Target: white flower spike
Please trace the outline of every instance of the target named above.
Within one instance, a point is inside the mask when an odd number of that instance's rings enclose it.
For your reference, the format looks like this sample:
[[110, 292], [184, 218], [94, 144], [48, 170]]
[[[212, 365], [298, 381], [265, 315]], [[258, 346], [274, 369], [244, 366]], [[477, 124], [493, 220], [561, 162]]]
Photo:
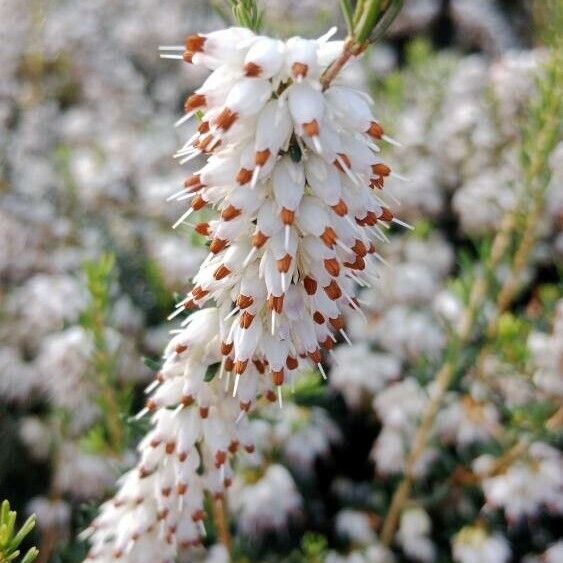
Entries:
[[104, 505], [86, 533], [91, 537], [90, 561], [173, 562], [180, 550], [201, 544], [204, 536], [204, 495], [222, 496], [231, 482], [231, 459], [241, 445], [248, 451], [253, 450], [246, 414], [261, 398], [282, 404], [281, 386], [297, 377], [303, 368], [314, 367], [324, 378], [323, 351], [330, 351], [337, 339], [349, 340], [344, 330], [344, 312], [361, 310], [353, 292], [356, 284], [369, 285], [378, 266], [376, 245], [383, 236], [378, 226], [395, 220], [382, 191], [392, 171], [379, 160], [377, 142], [385, 136], [373, 114], [368, 96], [349, 87], [332, 85], [324, 90], [320, 80], [325, 69], [342, 51], [343, 43], [294, 37], [285, 42], [257, 35], [240, 27], [187, 38], [183, 54], [171, 47], [164, 53], [213, 71], [200, 89], [186, 100], [184, 122], [196, 114], [202, 116], [196, 132], [176, 154], [183, 162], [203, 153], [208, 163], [186, 180], [184, 190], [170, 197], [187, 205], [176, 226], [207, 206], [215, 208], [215, 218], [194, 224], [195, 230], [209, 240], [209, 254], [194, 279], [194, 286], [170, 318], [192, 308], [203, 308], [186, 317], [165, 350], [163, 363], [141, 414], [151, 414], [152, 428], [140, 445], [140, 463], [121, 479], [118, 494]]

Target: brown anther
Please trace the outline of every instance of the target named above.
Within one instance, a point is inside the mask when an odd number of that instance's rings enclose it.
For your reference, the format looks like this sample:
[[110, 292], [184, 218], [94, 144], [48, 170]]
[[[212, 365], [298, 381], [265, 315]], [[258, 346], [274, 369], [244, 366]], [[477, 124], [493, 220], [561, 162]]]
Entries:
[[239, 446], [239, 442], [236, 440], [232, 440], [229, 445], [228, 449], [231, 454], [235, 454], [238, 450]]
[[149, 443], [150, 447], [155, 448], [159, 446], [162, 442], [162, 440], [158, 439], [154, 439]]
[[348, 209], [346, 204], [341, 198], [336, 205], [331, 206], [331, 207], [336, 214], [342, 217], [346, 215], [348, 211]]
[[220, 450], [215, 453], [215, 464], [217, 468], [218, 468], [226, 462], [227, 457], [227, 453], [222, 450]]
[[237, 208], [231, 204], [230, 204], [222, 211], [221, 216], [221, 218], [226, 221], [229, 221], [239, 216], [242, 212], [242, 210]]
[[227, 240], [220, 239], [216, 238], [214, 238], [211, 242], [209, 249], [211, 253], [216, 254], [223, 250], [227, 244]]
[[188, 453], [184, 451], [183, 452], [179, 452], [177, 456], [179, 461], [179, 462], [183, 463], [187, 458], [188, 457]]
[[287, 254], [282, 258], [278, 260], [277, 261], [277, 268], [278, 272], [283, 273], [287, 273], [289, 270], [291, 265], [292, 257], [291, 255]]
[[365, 224], [370, 225], [368, 226], [373, 226], [377, 223], [378, 219], [376, 214], [375, 212], [370, 210], [371, 211], [368, 211], [365, 218], [364, 219]]
[[292, 74], [296, 77], [300, 76], [304, 78], [306, 77], [309, 69], [308, 65], [304, 63], [296, 62], [294, 62], [291, 68]]
[[296, 370], [299, 364], [298, 359], [288, 355], [286, 359], [286, 365], [289, 370]]
[[373, 121], [370, 125], [369, 129], [366, 132], [367, 134], [376, 139], [381, 139], [384, 133], [384, 132], [382, 128], [377, 122]]
[[172, 490], [171, 487], [164, 487], [166, 488], [162, 488], [160, 492], [161, 492], [162, 496], [167, 497], [169, 496]]
[[253, 246], [257, 248], [261, 248], [265, 243], [268, 239], [268, 237], [260, 231], [258, 231], [258, 232], [254, 234], [252, 238], [252, 242]]
[[193, 59], [194, 53], [190, 51], [184, 51], [182, 55], [182, 59], [186, 62], [191, 64], [193, 61]]
[[363, 257], [367, 254], [367, 249], [365, 245], [360, 239], [356, 239], [355, 243], [351, 248], [358, 256]]
[[355, 261], [353, 262], [345, 262], [344, 265], [348, 268], [355, 270], [359, 270], [361, 271], [365, 269], [365, 262], [362, 256], [357, 255]]
[[198, 126], [197, 130], [198, 130], [199, 133], [204, 134], [210, 131], [210, 126], [209, 121], [202, 121]]
[[255, 154], [255, 164], [258, 166], [263, 166], [267, 161], [271, 154], [270, 149], [266, 149], [261, 151], [257, 151]]
[[209, 134], [204, 137], [200, 137], [197, 141], [194, 142], [194, 146], [203, 152], [207, 152], [207, 150], [211, 142], [214, 138], [212, 134]]
[[210, 234], [209, 223], [204, 222], [200, 222], [195, 225], [195, 231], [199, 234], [203, 236], [207, 236]]
[[234, 361], [231, 357], [227, 357], [225, 361], [225, 370], [226, 372], [230, 372], [233, 371], [234, 367]]
[[383, 207], [382, 212], [379, 218], [382, 220], [387, 222], [392, 220], [394, 216], [390, 209]]
[[342, 316], [337, 317], [329, 319], [329, 322], [334, 329], [336, 330], [340, 330], [344, 328], [344, 320]]
[[204, 290], [201, 286], [195, 286], [192, 290], [192, 294], [195, 300], [199, 300], [205, 297], [209, 292], [208, 290]]
[[248, 77], [259, 77], [262, 72], [262, 68], [258, 65], [257, 64], [252, 62], [247, 62], [244, 67], [245, 75]]
[[164, 508], [164, 509], [159, 510], [157, 514], [157, 519], [160, 520], [164, 520], [167, 516], [169, 512], [169, 509]]
[[196, 211], [197, 211], [203, 208], [207, 203], [207, 201], [200, 195], [198, 195], [193, 199], [191, 207]]
[[284, 373], [283, 369], [281, 370], [272, 372], [272, 381], [274, 385], [279, 386], [283, 384], [284, 380]]
[[323, 315], [319, 311], [315, 311], [315, 312], [313, 315], [313, 320], [319, 325], [324, 323], [325, 321], [325, 319]]
[[[245, 451], [250, 454], [251, 452], [252, 454], [255, 450], [255, 448], [254, 444], [248, 444], [244, 446]], [[275, 394], [274, 396], [274, 401], [275, 399]]]
[[259, 373], [262, 374], [265, 372], [265, 363], [258, 359], [253, 359], [253, 363]]
[[221, 354], [225, 356], [228, 356], [231, 352], [234, 346], [233, 342], [229, 343], [223, 342], [221, 344]]
[[311, 121], [311, 122], [303, 124], [303, 131], [305, 135], [312, 136], [318, 136], [319, 134], [319, 125], [318, 123], [315, 119]]
[[187, 346], [185, 345], [179, 344], [175, 346], [175, 351], [178, 355], [182, 353], [186, 350], [187, 350]]
[[265, 394], [265, 398], [269, 401], [272, 402], [276, 402], [277, 398], [276, 394], [271, 390], [267, 390]]
[[239, 322], [239, 326], [244, 329], [248, 329], [250, 327], [255, 316], [246, 311], [245, 311], [240, 315]]
[[329, 336], [327, 336], [327, 338], [321, 344], [323, 348], [327, 350], [331, 350], [333, 347], [334, 343], [331, 337]]
[[228, 131], [237, 119], [239, 115], [235, 112], [233, 112], [228, 108], [224, 108], [221, 112], [216, 118], [215, 121], [216, 126], [224, 131]]
[[232, 484], [232, 479], [228, 477], [227, 477], [223, 480], [223, 484], [225, 488], [229, 488]]
[[313, 361], [313, 362], [317, 364], [321, 362], [322, 358], [321, 354], [320, 349], [317, 348], [315, 351], [311, 352], [309, 352], [309, 356]]
[[250, 306], [254, 301], [253, 297], [249, 296], [247, 296], [240, 294], [242, 295], [239, 295], [236, 302], [237, 306], [241, 309], [244, 309]]
[[376, 248], [374, 244], [372, 243], [370, 243], [370, 247], [368, 249], [368, 254], [374, 254], [376, 252]]
[[228, 267], [223, 264], [221, 264], [215, 271], [213, 275], [214, 279], [219, 280], [223, 279], [231, 273], [231, 271]]
[[185, 494], [188, 488], [186, 484], [182, 483], [177, 485], [176, 490], [178, 495], [181, 496]]
[[372, 171], [375, 175], [380, 176], [386, 177], [390, 175], [391, 171], [391, 169], [386, 165], [382, 163], [376, 163], [371, 166]]
[[184, 109], [186, 113], [194, 110], [198, 108], [206, 105], [206, 99], [205, 95], [196, 93], [189, 96], [186, 100], [184, 104]]
[[175, 442], [167, 442], [165, 446], [165, 450], [166, 454], [171, 455], [173, 452], [174, 454], [175, 446]]
[[238, 360], [234, 363], [234, 367], [235, 373], [240, 375], [243, 374], [246, 369], [248, 364], [248, 360]]
[[316, 293], [317, 289], [317, 281], [314, 279], [308, 276], [306, 276], [303, 281], [304, 287], [308, 295], [313, 295]]
[[145, 407], [148, 411], [152, 412], [152, 411], [156, 410], [157, 406], [158, 406], [156, 402], [152, 399], [148, 399], [145, 405]]
[[273, 310], [274, 311], [279, 314], [283, 311], [283, 307], [284, 295], [278, 296], [269, 295], [267, 301], [268, 306], [271, 311]]
[[200, 406], [199, 410], [199, 414], [202, 419], [204, 419], [208, 418], [209, 412], [209, 407], [207, 406]]
[[344, 163], [344, 166], [349, 169], [351, 168], [351, 163], [349, 157], [344, 153], [337, 153], [340, 158], [335, 160], [333, 163], [337, 169], [338, 169], [342, 172], [344, 172], [344, 167], [343, 169], [342, 163]]
[[320, 238], [322, 239], [326, 246], [332, 249], [337, 239], [337, 236], [335, 232], [332, 228], [332, 227], [327, 226], [322, 234]]
[[183, 407], [187, 407], [191, 405], [194, 401], [194, 397], [191, 395], [182, 395], [181, 400], [182, 401], [180, 401]]
[[370, 179], [370, 187], [373, 189], [383, 189], [384, 185], [384, 178], [382, 177], [378, 177]]
[[201, 509], [197, 509], [199, 510], [195, 510], [192, 514], [192, 519], [194, 522], [201, 521], [204, 519], [205, 515], [204, 511]]
[[289, 225], [293, 224], [295, 217], [295, 211], [290, 210], [284, 207], [281, 211], [280, 214], [281, 221], [285, 224], [283, 225]]
[[199, 35], [196, 34], [188, 36], [185, 40], [185, 48], [190, 51], [194, 52], [203, 52], [203, 48], [206, 41], [206, 37]]
[[236, 180], [239, 185], [243, 185], [249, 182], [252, 178], [252, 171], [245, 168], [241, 168], [237, 174], [236, 179]]
[[340, 271], [340, 265], [337, 259], [336, 258], [333, 258], [329, 259], [325, 259], [324, 262], [324, 266], [326, 270], [331, 276], [336, 277], [339, 275]]
[[239, 403], [239, 407], [241, 411], [248, 412], [250, 408], [251, 404], [251, 401], [246, 401], [248, 402], [241, 402]]
[[328, 286], [324, 287], [324, 290], [327, 295], [331, 300], [335, 300], [341, 298], [342, 294], [341, 290], [336, 280], [332, 280]]
[[184, 185], [187, 190], [191, 192], [201, 189], [205, 185], [201, 182], [201, 178], [199, 174], [194, 174], [189, 177], [185, 180]]

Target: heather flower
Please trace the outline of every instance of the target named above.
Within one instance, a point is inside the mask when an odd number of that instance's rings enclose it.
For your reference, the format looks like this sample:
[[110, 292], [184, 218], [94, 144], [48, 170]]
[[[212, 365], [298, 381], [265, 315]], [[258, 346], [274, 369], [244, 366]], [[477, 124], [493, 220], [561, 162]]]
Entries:
[[[173, 227], [179, 226], [205, 207], [216, 208], [216, 216], [193, 226], [210, 241], [209, 253], [194, 278], [192, 289], [178, 305], [172, 319], [195, 307], [201, 308], [185, 319], [166, 348], [163, 362], [142, 415], [151, 412], [153, 427], [140, 445], [140, 464], [122, 478], [120, 491], [105, 507], [87, 532], [93, 542], [89, 558], [100, 561], [115, 558], [147, 560], [147, 541], [155, 561], [169, 561], [178, 549], [199, 544], [204, 536], [204, 492], [220, 498], [232, 480], [232, 456], [241, 446], [252, 452], [254, 447], [245, 416], [261, 397], [282, 403], [282, 385], [295, 379], [304, 368], [316, 367], [324, 377], [323, 356], [339, 338], [349, 339], [344, 330], [344, 313], [350, 310], [362, 315], [354, 294], [354, 285], [369, 286], [377, 271], [378, 246], [383, 237], [380, 225], [398, 222], [386, 203], [383, 187], [394, 174], [379, 158], [377, 142], [388, 139], [372, 112], [370, 97], [341, 83], [321, 84], [321, 75], [342, 50], [342, 42], [330, 41], [331, 33], [315, 41], [295, 37], [285, 42], [256, 35], [246, 28], [232, 28], [187, 38], [184, 48], [163, 47], [163, 57], [176, 58], [213, 71], [197, 91], [187, 98], [181, 125], [197, 114], [201, 117], [197, 130], [175, 154], [182, 164], [203, 154], [207, 163], [185, 181], [185, 188], [170, 197], [188, 206]], [[266, 525], [262, 508], [276, 507], [272, 527], [280, 526], [279, 499], [291, 500], [292, 494], [279, 494], [282, 467], [270, 466], [260, 489], [265, 503], [254, 506], [240, 505], [241, 514], [249, 514], [248, 529]], [[287, 506], [288, 513], [297, 510], [298, 500]]]

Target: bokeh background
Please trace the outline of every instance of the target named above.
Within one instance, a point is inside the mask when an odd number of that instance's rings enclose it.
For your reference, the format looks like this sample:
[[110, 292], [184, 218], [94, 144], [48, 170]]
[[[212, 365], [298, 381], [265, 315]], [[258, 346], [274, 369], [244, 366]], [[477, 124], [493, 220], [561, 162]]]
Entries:
[[[399, 215], [416, 226], [414, 232], [394, 229], [383, 252], [391, 266], [383, 271], [380, 286], [361, 293], [370, 322], [348, 321], [354, 344], [337, 348], [327, 385], [311, 376], [282, 410], [264, 409], [253, 419], [259, 449], [240, 461], [229, 504], [236, 561], [481, 561], [563, 562], [563, 543], [557, 543], [563, 509], [560, 400], [563, 395], [563, 306], [560, 279], [563, 250], [563, 144], [553, 141], [544, 148], [535, 136], [547, 120], [560, 120], [541, 82], [549, 80], [543, 2], [508, 0], [409, 0], [383, 42], [373, 47], [348, 75], [349, 82], [372, 93], [381, 123], [403, 146], [384, 148], [384, 160], [411, 181], [391, 185], [391, 192], [401, 203]], [[173, 128], [186, 98], [202, 81], [201, 70], [158, 58], [158, 45], [180, 43], [187, 34], [224, 27], [223, 15], [207, 1], [181, 0], [0, 0], [0, 498], [8, 498], [21, 515], [36, 512], [39, 525], [30, 541], [41, 547], [40, 561], [79, 562], [87, 548], [76, 536], [111, 492], [116, 478], [131, 462], [144, 426], [129, 419], [144, 401], [142, 389], [167, 339], [166, 317], [206, 252], [189, 230], [174, 233], [170, 228], [180, 208], [165, 201], [189, 173], [170, 158], [185, 132]], [[488, 272], [489, 290], [476, 314], [478, 331], [461, 346], [458, 374], [436, 418], [431, 441], [419, 460], [413, 497], [404, 509], [393, 549], [384, 548], [378, 536], [421, 414], [431, 395], [434, 375], [449, 352], [475, 279], [485, 271], [493, 237], [515, 210], [519, 213], [503, 258]], [[336, 23], [343, 30], [337, 0], [261, 1], [268, 32], [317, 36]], [[526, 260], [515, 270], [513, 261], [537, 198], [531, 190], [541, 193]], [[498, 292], [513, 278], [512, 298], [499, 309]], [[220, 548], [187, 557], [223, 561]], [[208, 544], [215, 543], [212, 521]]]

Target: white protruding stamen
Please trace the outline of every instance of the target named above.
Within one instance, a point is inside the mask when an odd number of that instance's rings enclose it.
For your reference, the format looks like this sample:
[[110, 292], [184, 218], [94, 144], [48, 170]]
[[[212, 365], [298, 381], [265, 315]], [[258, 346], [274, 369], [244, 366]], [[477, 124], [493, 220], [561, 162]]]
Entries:
[[414, 226], [411, 225], [395, 217], [392, 220], [392, 222], [404, 227], [412, 231], [414, 231]]
[[175, 229], [187, 219], [194, 211], [195, 210], [191, 207], [173, 224], [172, 228]]
[[339, 331], [345, 340], [348, 344], [348, 345], [352, 346], [352, 342], [348, 336], [344, 329], [340, 329]]
[[144, 389], [144, 393], [147, 394], [149, 394], [160, 385], [161, 382], [157, 379], [155, 379]]
[[387, 135], [382, 135], [381, 139], [397, 147], [402, 147], [402, 144]]

